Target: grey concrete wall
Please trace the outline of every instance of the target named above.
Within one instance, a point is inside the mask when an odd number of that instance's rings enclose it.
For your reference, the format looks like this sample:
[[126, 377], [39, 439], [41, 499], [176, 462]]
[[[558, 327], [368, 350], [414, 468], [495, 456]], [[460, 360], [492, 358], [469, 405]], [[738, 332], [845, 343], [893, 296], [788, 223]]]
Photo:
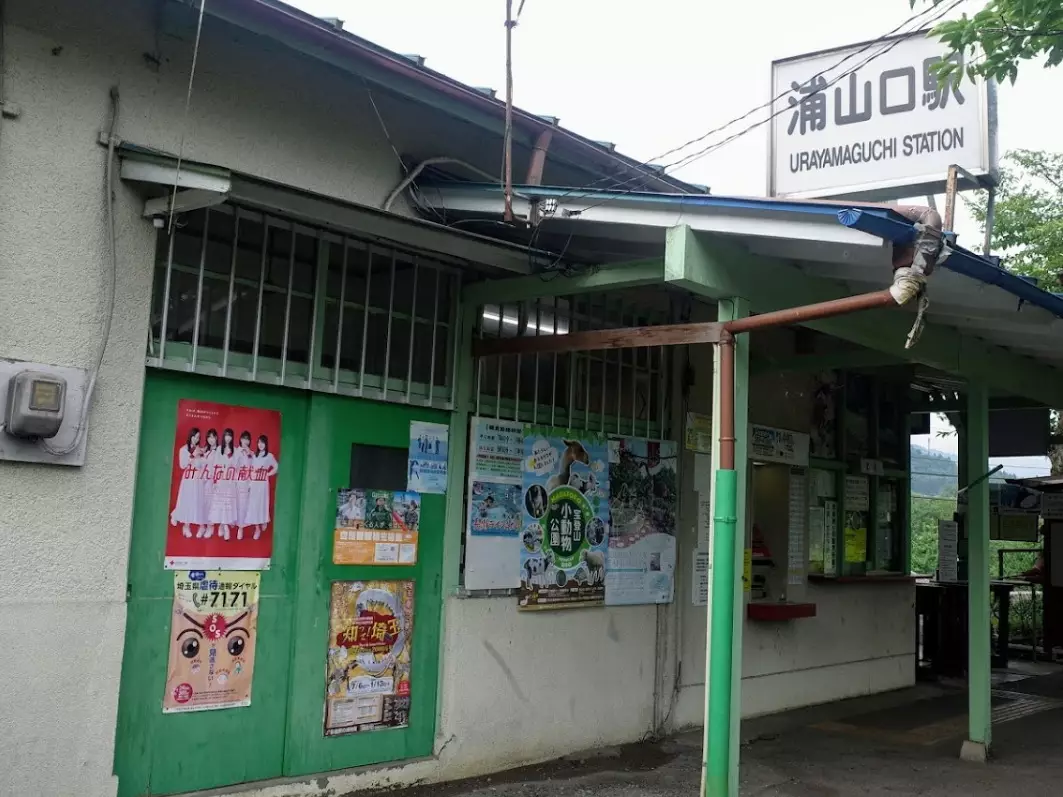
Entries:
[[[4, 63], [4, 98], [22, 108], [20, 118], [0, 120], [0, 357], [87, 368], [94, 364], [103, 327], [111, 261], [107, 240], [103, 181], [105, 150], [96, 142], [109, 117], [109, 87], [117, 84], [122, 99], [118, 135], [137, 144], [175, 152], [185, 130], [185, 156], [348, 201], [379, 205], [402, 175], [364, 93], [338, 73], [206, 18], [187, 127], [181, 123], [192, 51], [191, 16], [158, 22], [154, 3], [131, 0], [7, 0]], [[112, 331], [92, 408], [87, 464], [79, 469], [0, 463], [0, 645], [6, 654], [0, 696], [0, 794], [94, 797], [115, 793], [112, 759], [125, 620], [125, 588], [155, 231], [140, 215], [142, 201], [129, 186], [117, 185], [118, 286]]]
[[[914, 684], [915, 625], [913, 584], [822, 585], [808, 584], [800, 588], [800, 599], [817, 604], [817, 616], [785, 623], [744, 622], [743, 634], [742, 715], [747, 717], [899, 688]], [[690, 564], [695, 542], [696, 508], [693, 496], [692, 454], [685, 452], [680, 543], [682, 585], [676, 593], [683, 602], [681, 632], [682, 682], [673, 723], [680, 728], [701, 725], [704, 715], [706, 609], [691, 606]], [[751, 380], [749, 392], [749, 421], [804, 432], [812, 415], [813, 375], [791, 372], [764, 372]], [[688, 399], [689, 410], [710, 414], [712, 410], [712, 350], [707, 347], [692, 347], [690, 356], [695, 380]], [[792, 333], [785, 330], [768, 330], [755, 336], [754, 351], [782, 358], [792, 349]], [[785, 562], [785, 550], [775, 554]]]

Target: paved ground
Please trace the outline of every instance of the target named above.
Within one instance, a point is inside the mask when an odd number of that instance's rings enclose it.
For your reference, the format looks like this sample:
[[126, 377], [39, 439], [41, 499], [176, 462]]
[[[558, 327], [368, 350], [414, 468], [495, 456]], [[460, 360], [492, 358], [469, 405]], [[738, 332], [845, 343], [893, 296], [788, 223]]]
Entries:
[[[908, 797], [972, 797], [1010, 795], [1026, 797], [1063, 793], [1063, 680], [1062, 673], [1019, 681], [1000, 680], [994, 692], [994, 760], [987, 766], [962, 763], [957, 758], [966, 725], [964, 693], [954, 687], [924, 686], [885, 696], [846, 702], [743, 723], [741, 797]], [[405, 797], [690, 797], [699, 793], [701, 734], [691, 734], [652, 744], [634, 745], [476, 781], [411, 790]]]

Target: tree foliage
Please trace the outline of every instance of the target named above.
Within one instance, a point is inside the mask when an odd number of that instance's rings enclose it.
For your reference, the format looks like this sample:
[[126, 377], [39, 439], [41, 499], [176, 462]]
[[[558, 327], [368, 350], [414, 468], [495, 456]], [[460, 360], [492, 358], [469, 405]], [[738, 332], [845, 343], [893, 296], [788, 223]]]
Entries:
[[[992, 242], [994, 251], [1003, 256], [1005, 267], [1018, 274], [1037, 278], [1040, 287], [1055, 292], [1063, 290], [1063, 154], [1016, 149], [1004, 156], [994, 213]], [[971, 210], [984, 231], [987, 212], [987, 197], [980, 193], [970, 204]]]
[[[971, 17], [966, 14], [958, 19], [941, 22], [932, 30], [953, 52], [962, 53], [970, 74], [1015, 82], [1021, 62], [1045, 56], [1047, 66], [1055, 66], [1063, 62], [1063, 0], [987, 0], [985, 6]], [[945, 61], [939, 71], [943, 77], [957, 68], [954, 62]], [[911, 7], [929, 2], [936, 6], [953, 0], [910, 0]]]
[[[1012, 272], [1037, 279], [1040, 287], [1053, 292], [1063, 291], [1063, 154], [1025, 150], [1016, 150], [1004, 155], [994, 214], [992, 239], [993, 251], [1003, 256], [1003, 265]], [[979, 194], [969, 204], [984, 233], [987, 213], [987, 195]], [[1063, 474], [1063, 446], [1054, 443], [1048, 453], [1053, 474]], [[1063, 435], [1063, 421], [1058, 411], [1051, 414], [1053, 435]]]

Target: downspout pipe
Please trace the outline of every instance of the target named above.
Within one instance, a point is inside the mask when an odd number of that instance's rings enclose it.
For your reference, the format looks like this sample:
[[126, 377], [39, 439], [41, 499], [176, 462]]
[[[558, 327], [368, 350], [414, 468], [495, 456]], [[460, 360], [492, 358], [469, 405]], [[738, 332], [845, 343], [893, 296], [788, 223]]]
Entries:
[[729, 785], [733, 662], [734, 615], [736, 583], [737, 505], [737, 473], [735, 469], [735, 429], [734, 394], [735, 360], [734, 339], [729, 332], [724, 332], [721, 342], [717, 346], [720, 374], [720, 395], [719, 468], [715, 474], [714, 533], [712, 557], [711, 620], [710, 654], [708, 664], [708, 696], [701, 790], [702, 797], [727, 797]]
[[554, 136], [554, 127], [542, 129], [537, 137], [534, 146], [530, 159], [525, 180], [525, 185], [532, 186], [541, 186], [548, 150]]
[[[734, 335], [754, 330], [800, 323], [849, 314], [875, 308], [902, 306], [917, 298], [925, 302], [925, 280], [941, 257], [943, 246], [940, 216], [930, 208], [906, 208], [900, 212], [915, 223], [915, 234], [909, 247], [894, 260], [893, 283], [888, 289], [739, 319], [726, 323], [718, 348], [720, 379], [719, 469], [716, 473], [711, 610], [711, 643], [708, 667], [708, 709], [702, 777], [702, 797], [728, 797], [731, 753], [731, 713], [732, 701], [734, 614], [738, 584], [736, 579], [737, 513], [737, 473], [735, 469], [735, 364]], [[919, 336], [914, 326], [905, 346], [910, 347]], [[922, 306], [916, 324], [921, 325]]]

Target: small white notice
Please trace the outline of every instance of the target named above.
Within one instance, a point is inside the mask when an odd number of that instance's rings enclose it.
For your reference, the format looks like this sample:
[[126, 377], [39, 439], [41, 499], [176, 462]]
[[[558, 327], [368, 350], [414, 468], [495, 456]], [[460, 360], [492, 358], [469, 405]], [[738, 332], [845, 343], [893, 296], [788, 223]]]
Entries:
[[955, 521], [939, 520], [938, 527], [939, 538], [938, 543], [938, 580], [944, 582], [958, 582], [958, 525]]
[[795, 468], [791, 470], [789, 486], [788, 582], [789, 586], [798, 586], [804, 583], [806, 566], [805, 542], [807, 529], [808, 505], [808, 482], [804, 469]]
[[693, 564], [692, 593], [692, 602], [694, 606], [703, 607], [708, 605], [710, 561], [708, 549], [697, 548], [692, 559]]
[[861, 511], [865, 512], [869, 510], [870, 503], [869, 499], [870, 495], [869, 482], [867, 476], [845, 476], [844, 510], [849, 511]]

